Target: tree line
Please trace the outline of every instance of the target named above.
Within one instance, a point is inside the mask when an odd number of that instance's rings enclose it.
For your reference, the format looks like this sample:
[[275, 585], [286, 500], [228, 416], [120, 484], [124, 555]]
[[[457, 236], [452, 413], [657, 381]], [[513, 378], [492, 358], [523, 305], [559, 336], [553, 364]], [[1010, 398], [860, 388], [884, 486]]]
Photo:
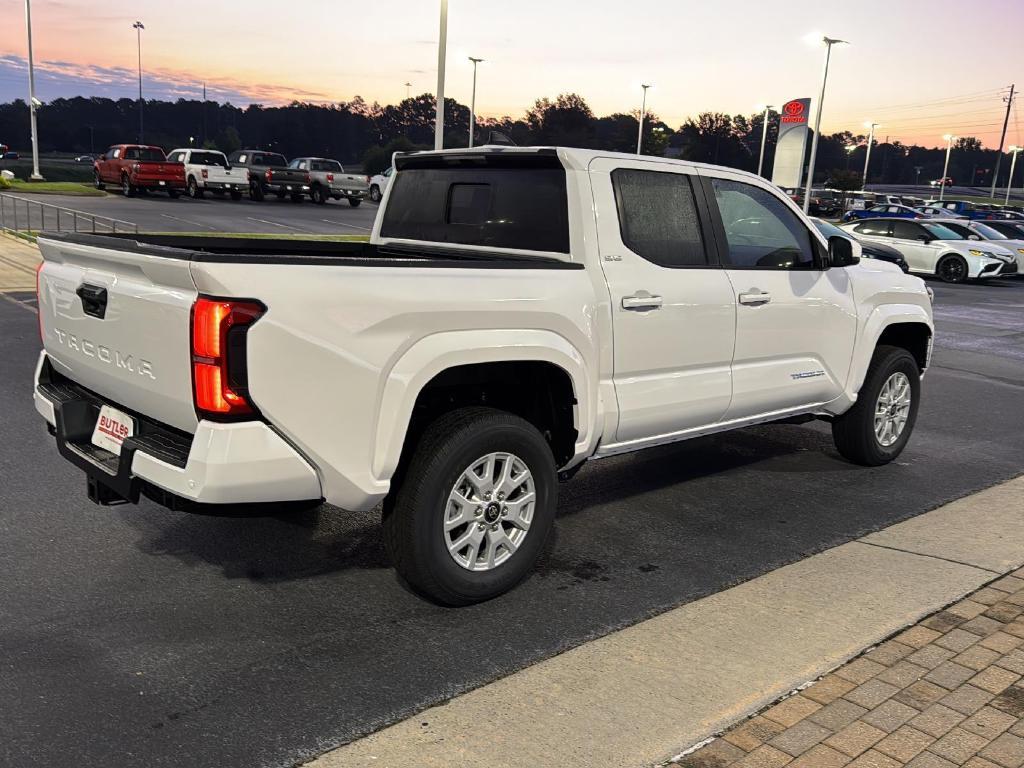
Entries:
[[[278, 151], [286, 156], [312, 155], [332, 157], [350, 164], [362, 164], [368, 174], [388, 166], [392, 152], [433, 146], [435, 99], [426, 92], [392, 105], [369, 104], [359, 97], [347, 102], [320, 104], [295, 102], [282, 106], [249, 105], [245, 107], [200, 100], [145, 101], [145, 142], [168, 148], [193, 145], [214, 148], [229, 153], [244, 146]], [[596, 116], [583, 98], [576, 94], [563, 94], [554, 99], [541, 98], [520, 117], [478, 118], [475, 128], [476, 143], [485, 143], [495, 131], [519, 145], [560, 145], [635, 153], [638, 128], [638, 112]], [[705, 111], [673, 129], [652, 112], [645, 117], [642, 153], [669, 156], [757, 171], [764, 114], [740, 115]], [[77, 97], [49, 101], [37, 110], [41, 152], [99, 153], [111, 144], [138, 141], [138, 101]], [[923, 183], [942, 175], [945, 150], [877, 140], [872, 151], [870, 182]], [[846, 131], [820, 137], [816, 181], [837, 177], [851, 178], [863, 169], [867, 137]], [[957, 183], [988, 185], [996, 154], [973, 137], [957, 139], [949, 171]], [[23, 100], [0, 104], [0, 141], [16, 149], [28, 147], [29, 108]], [[470, 109], [453, 99], [445, 99], [445, 147], [467, 146]], [[779, 114], [770, 115], [764, 174], [770, 176]]]

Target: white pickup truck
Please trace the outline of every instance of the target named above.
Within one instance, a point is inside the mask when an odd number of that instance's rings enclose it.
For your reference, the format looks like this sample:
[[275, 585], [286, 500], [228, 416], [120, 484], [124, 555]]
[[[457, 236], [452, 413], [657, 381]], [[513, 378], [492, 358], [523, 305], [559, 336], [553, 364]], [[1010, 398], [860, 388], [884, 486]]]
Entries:
[[247, 167], [232, 168], [224, 154], [215, 150], [188, 148], [172, 150], [168, 157], [169, 161], [183, 163], [185, 167], [186, 189], [190, 198], [201, 199], [205, 191], [210, 191], [222, 196], [227, 192], [233, 200], [239, 200], [243, 192], [249, 190], [249, 173]]
[[787, 197], [759, 177], [744, 172], [674, 160], [561, 148], [482, 148], [399, 155], [368, 244], [126, 235], [49, 234], [40, 236], [39, 313], [44, 348], [36, 369], [34, 399], [63, 456], [86, 472], [91, 499], [101, 503], [135, 502], [142, 494], [171, 508], [325, 500], [347, 510], [367, 510], [382, 502], [385, 542], [396, 567], [414, 589], [445, 605], [466, 604], [499, 595], [524, 577], [541, 551], [555, 517], [558, 485], [588, 460], [765, 422], [819, 418], [830, 422], [838, 452], [856, 464], [881, 465], [901, 454], [913, 430], [933, 338], [931, 302], [923, 281], [883, 261], [858, 259], [858, 244], [842, 236], [825, 240]]

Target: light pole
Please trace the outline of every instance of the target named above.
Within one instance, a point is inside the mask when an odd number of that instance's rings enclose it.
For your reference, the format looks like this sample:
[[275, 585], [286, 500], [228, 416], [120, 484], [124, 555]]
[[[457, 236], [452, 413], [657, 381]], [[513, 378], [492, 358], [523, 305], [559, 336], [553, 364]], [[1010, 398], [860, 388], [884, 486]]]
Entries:
[[646, 98], [647, 90], [652, 86], [649, 84], [640, 84], [643, 90], [642, 105], [639, 118], [639, 122], [637, 146], [636, 154], [641, 154], [643, 126], [646, 110]]
[[139, 143], [144, 143], [143, 103], [142, 78], [141, 49], [141, 31], [145, 28], [142, 22], [137, 20], [133, 25], [137, 32], [138, 60], [139, 109]]
[[404, 84], [406, 88], [406, 99], [407, 101], [410, 97], [411, 82], [407, 82]]
[[26, 0], [26, 20], [28, 43], [27, 52], [28, 56], [30, 128], [32, 147], [33, 171], [30, 180], [39, 181], [43, 180], [39, 170], [39, 157], [36, 109], [40, 102], [35, 96], [33, 47], [32, 40], [31, 7], [31, 0]]
[[923, 168], [922, 166], [914, 166], [915, 174], [915, 186], [919, 186], [920, 182], [920, 175]]
[[471, 106], [469, 130], [469, 141], [468, 145], [471, 149], [474, 145], [475, 115], [475, 104], [477, 77], [477, 65], [484, 60], [470, 56], [467, 58], [473, 63], [473, 81], [471, 101]]
[[808, 169], [808, 175], [803, 204], [804, 213], [808, 214], [812, 191], [814, 170], [819, 137], [820, 126], [832, 45], [847, 43], [847, 41], [821, 36], [821, 42], [825, 42], [826, 50], [819, 99], [817, 105], [815, 123]]
[[772, 105], [765, 105], [764, 110], [763, 119], [762, 134], [757, 174], [761, 176], [765, 154], [767, 133], [768, 129], [768, 123], [770, 112]]
[[869, 127], [869, 134], [867, 146], [866, 156], [863, 174], [862, 186], [862, 190], [866, 190], [866, 186], [868, 178], [869, 163], [874, 139], [874, 129], [880, 125], [872, 122], [866, 122], [864, 127]]
[[440, 0], [440, 28], [439, 33], [436, 102], [434, 149], [439, 150], [443, 149], [444, 135], [444, 97], [448, 6], [448, 0]]
[[940, 188], [939, 201], [941, 202], [944, 198], [944, 192], [948, 175], [948, 170], [952, 145], [954, 140], [956, 137], [951, 134], [946, 134], [942, 137], [947, 141], [947, 147], [944, 168], [942, 176], [940, 180]]
[[1013, 179], [1014, 175], [1017, 156], [1024, 148], [1020, 146], [1012, 145], [1008, 149], [1011, 154], [1011, 163], [1005, 199], [1005, 205], [1009, 205], [1010, 195], [1013, 183]]

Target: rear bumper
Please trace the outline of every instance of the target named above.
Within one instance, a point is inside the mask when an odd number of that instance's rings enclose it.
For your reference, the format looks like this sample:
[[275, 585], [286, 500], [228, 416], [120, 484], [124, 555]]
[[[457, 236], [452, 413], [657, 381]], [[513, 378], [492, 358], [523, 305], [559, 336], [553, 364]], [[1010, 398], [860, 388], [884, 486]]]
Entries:
[[178, 507], [178, 502], [219, 505], [321, 500], [321, 486], [315, 469], [270, 426], [258, 421], [231, 423], [200, 422], [193, 436], [134, 413], [137, 435], [125, 440], [120, 457], [90, 444], [100, 406], [108, 401], [53, 372], [43, 351], [36, 369], [34, 399], [36, 410], [47, 420], [62, 456], [87, 473], [91, 498], [106, 504], [121, 501], [137, 502], [142, 491], [162, 490], [159, 500], [167, 506]]
[[237, 181], [228, 182], [222, 181], [211, 181], [207, 180], [200, 182], [201, 187], [208, 190], [241, 191], [247, 191], [249, 188], [249, 181], [244, 181], [241, 182]]
[[368, 188], [364, 189], [355, 189], [336, 186], [331, 186], [331, 195], [335, 197], [342, 197], [356, 199], [362, 199], [368, 196], [369, 191]]
[[171, 179], [167, 178], [130, 176], [132, 185], [138, 188], [151, 189], [173, 189], [184, 190], [186, 186], [185, 180], [175, 178]]

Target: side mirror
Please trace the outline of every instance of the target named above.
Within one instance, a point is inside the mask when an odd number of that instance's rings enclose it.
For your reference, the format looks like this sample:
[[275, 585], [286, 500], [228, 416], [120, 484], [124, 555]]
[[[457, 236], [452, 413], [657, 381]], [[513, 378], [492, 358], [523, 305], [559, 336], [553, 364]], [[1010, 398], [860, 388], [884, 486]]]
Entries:
[[917, 236], [917, 240], [927, 244], [932, 242], [934, 238], [927, 234], [922, 234]]
[[972, 241], [980, 241], [981, 237], [975, 234], [968, 235], [968, 239]]
[[859, 263], [862, 252], [862, 248], [859, 242], [836, 234], [828, 239], [830, 265], [837, 268], [851, 266]]

